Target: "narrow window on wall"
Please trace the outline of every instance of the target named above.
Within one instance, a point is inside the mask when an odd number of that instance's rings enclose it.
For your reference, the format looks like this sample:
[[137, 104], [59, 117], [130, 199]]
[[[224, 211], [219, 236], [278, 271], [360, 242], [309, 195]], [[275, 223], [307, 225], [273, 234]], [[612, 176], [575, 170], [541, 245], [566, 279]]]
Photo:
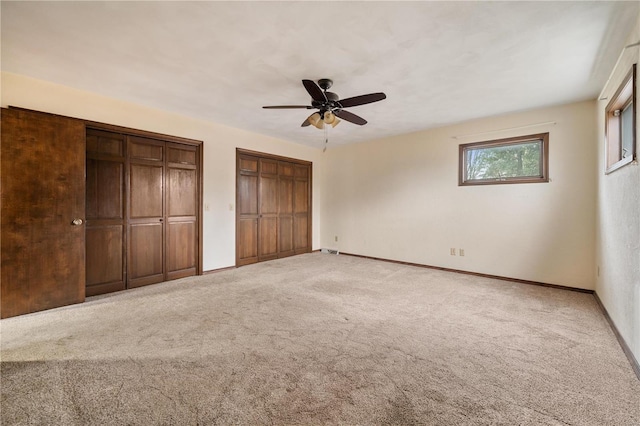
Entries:
[[472, 185], [503, 184], [548, 182], [548, 153], [549, 133], [543, 133], [512, 138], [464, 144], [459, 146], [459, 186]]
[[635, 83], [636, 77], [636, 65], [634, 64], [631, 70], [625, 78], [606, 108], [605, 113], [606, 118], [605, 129], [606, 150], [607, 164], [606, 173], [609, 173], [623, 166], [632, 162], [636, 157], [636, 111], [635, 113], [636, 95]]

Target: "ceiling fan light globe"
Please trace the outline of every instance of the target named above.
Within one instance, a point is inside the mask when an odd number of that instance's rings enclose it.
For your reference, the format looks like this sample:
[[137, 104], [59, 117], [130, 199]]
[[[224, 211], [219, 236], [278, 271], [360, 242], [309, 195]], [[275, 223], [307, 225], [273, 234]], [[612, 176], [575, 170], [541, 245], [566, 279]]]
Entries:
[[335, 115], [330, 111], [326, 111], [324, 115], [324, 122], [327, 124], [333, 124], [336, 119]]
[[335, 128], [341, 121], [340, 119], [336, 118], [335, 118], [333, 122], [331, 124], [332, 128]]
[[319, 129], [321, 129], [324, 127], [324, 123], [319, 113], [313, 113], [308, 119], [309, 122], [315, 127]]
[[318, 112], [312, 114], [308, 117], [308, 121], [313, 125], [316, 126], [321, 117], [320, 116]]

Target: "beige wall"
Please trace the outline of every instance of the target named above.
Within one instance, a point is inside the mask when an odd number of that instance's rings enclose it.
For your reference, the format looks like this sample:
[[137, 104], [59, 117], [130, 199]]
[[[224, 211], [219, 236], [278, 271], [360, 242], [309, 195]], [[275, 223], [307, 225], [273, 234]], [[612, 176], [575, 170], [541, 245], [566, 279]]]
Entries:
[[[636, 359], [640, 361], [640, 168], [637, 161], [605, 176], [604, 110], [609, 100], [598, 101], [597, 115], [598, 133], [597, 149], [598, 155], [597, 178], [597, 256], [596, 261], [600, 268], [600, 272], [596, 282], [596, 291], [621, 334], [633, 352]], [[615, 92], [633, 64], [640, 62], [640, 47], [625, 49], [622, 54], [617, 67], [613, 71], [609, 82], [604, 89], [602, 97], [610, 98]], [[626, 45], [640, 41], [640, 15], [635, 28], [629, 36]], [[638, 143], [640, 136], [637, 123], [636, 134], [636, 149], [638, 154]], [[640, 108], [636, 107], [636, 122], [640, 123]]]
[[[588, 289], [594, 289], [595, 226], [596, 112], [594, 101], [590, 101], [473, 121], [391, 138], [333, 148], [327, 151], [327, 162], [321, 186], [325, 189], [321, 215], [323, 219], [321, 233], [322, 246], [352, 253]], [[458, 144], [537, 133], [550, 131], [550, 183], [458, 187]], [[465, 249], [465, 257], [450, 256], [450, 248]], [[556, 122], [514, 130], [496, 131], [546, 122]]]
[[320, 150], [212, 123], [133, 104], [10, 73], [2, 73], [1, 102], [2, 107], [16, 106], [53, 113], [204, 141], [204, 174], [203, 181], [204, 203], [209, 205], [210, 209], [204, 212], [203, 225], [203, 265], [204, 271], [235, 265], [235, 151], [237, 147], [306, 160], [313, 162], [313, 249], [320, 247], [320, 188], [318, 175], [322, 167], [322, 154]]

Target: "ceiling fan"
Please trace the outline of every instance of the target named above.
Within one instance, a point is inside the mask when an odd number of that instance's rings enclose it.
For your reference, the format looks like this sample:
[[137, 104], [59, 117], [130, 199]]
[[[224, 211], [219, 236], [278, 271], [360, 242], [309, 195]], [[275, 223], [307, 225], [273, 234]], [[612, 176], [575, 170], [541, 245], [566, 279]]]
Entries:
[[336, 93], [326, 91], [332, 86], [333, 81], [329, 79], [319, 79], [317, 85], [315, 81], [305, 79], [301, 82], [311, 97], [311, 105], [292, 105], [270, 106], [262, 106], [266, 109], [318, 109], [319, 111], [312, 114], [302, 123], [302, 127], [312, 125], [319, 129], [324, 128], [325, 123], [334, 127], [340, 122], [340, 119], [359, 125], [365, 125], [367, 122], [364, 118], [343, 109], [345, 108], [357, 106], [380, 101], [387, 98], [383, 92], [374, 93], [352, 97], [340, 100]]

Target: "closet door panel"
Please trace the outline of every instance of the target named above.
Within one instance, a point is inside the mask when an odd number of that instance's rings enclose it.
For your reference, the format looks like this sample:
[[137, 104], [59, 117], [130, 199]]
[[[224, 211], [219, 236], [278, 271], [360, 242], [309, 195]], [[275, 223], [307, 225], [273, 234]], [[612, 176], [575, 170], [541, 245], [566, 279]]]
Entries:
[[[293, 178], [281, 174], [279, 177], [279, 206], [278, 227], [279, 257], [286, 257], [294, 254], [293, 233]], [[287, 168], [280, 166], [280, 172], [286, 172]], [[289, 170], [293, 173], [293, 166], [289, 166]]]
[[163, 161], [163, 157], [164, 143], [160, 141], [150, 140], [144, 138], [134, 137], [130, 137], [131, 142], [129, 146], [129, 158], [135, 160], [140, 160]]
[[239, 265], [251, 263], [255, 263], [257, 261], [258, 253], [258, 221], [256, 217], [255, 219], [241, 219], [238, 223], [238, 239], [237, 243], [238, 249], [237, 258], [238, 256], [237, 262]]
[[254, 263], [258, 261], [258, 230], [259, 208], [258, 182], [259, 180], [259, 159], [254, 156], [237, 156], [236, 191], [236, 265], [239, 266]]
[[289, 215], [293, 214], [293, 180], [284, 178], [281, 177], [279, 183], [280, 186], [279, 191], [279, 214]]
[[195, 147], [167, 143], [167, 162], [166, 171], [167, 229], [166, 252], [167, 279], [175, 279], [195, 275], [197, 267], [196, 256], [198, 245], [198, 195], [197, 172], [196, 168], [197, 154]]
[[308, 181], [295, 180], [294, 189], [295, 214], [299, 214], [304, 213], [308, 213], [309, 201], [308, 185]]
[[86, 295], [90, 296], [125, 289], [125, 199], [124, 192], [125, 176], [124, 135], [91, 129], [87, 129], [86, 196]]
[[130, 168], [130, 218], [136, 218], [163, 217], [163, 165], [132, 164]]
[[296, 216], [295, 220], [294, 235], [294, 242], [296, 253], [303, 253], [308, 251], [309, 242], [308, 233], [308, 220], [306, 216]]
[[87, 187], [86, 258], [86, 295], [90, 296], [125, 289], [124, 263], [124, 166], [123, 162], [87, 159]]
[[110, 161], [104, 161], [93, 159], [88, 159], [86, 172], [87, 176], [86, 209], [87, 219], [123, 219], [124, 214], [123, 201], [124, 169], [124, 164]]
[[260, 225], [259, 230], [260, 239], [259, 242], [259, 260], [267, 260], [267, 258], [274, 258], [278, 255], [277, 232], [277, 217], [264, 217], [259, 220]]
[[169, 168], [168, 175], [168, 211], [169, 216], [193, 216], [195, 221], [197, 206], [197, 177], [196, 170]]
[[293, 216], [280, 216], [279, 219], [279, 244], [280, 250], [279, 257], [285, 257], [293, 254], [294, 247], [293, 240]]
[[304, 253], [311, 251], [309, 231], [310, 206], [309, 191], [309, 181], [303, 177], [305, 174], [302, 167], [297, 167], [297, 176], [294, 182], [294, 246], [296, 254]]
[[[86, 277], [87, 295], [92, 295], [124, 289], [123, 264], [123, 229], [122, 225], [117, 224], [115, 225], [109, 225], [95, 226], [87, 229], [86, 236], [86, 258], [87, 270]], [[101, 289], [93, 288], [100, 285]]]
[[196, 254], [194, 242], [196, 238], [196, 226], [195, 221], [190, 220], [183, 222], [173, 222], [168, 225], [167, 248], [167, 263], [168, 279], [173, 279], [196, 275]]
[[240, 175], [238, 179], [238, 190], [239, 194], [238, 201], [238, 212], [242, 215], [258, 215], [258, 176], [252, 176]]
[[92, 129], [87, 129], [86, 142], [86, 151], [91, 155], [120, 157], [120, 158], [124, 156], [124, 139], [122, 134]]
[[277, 258], [278, 254], [278, 187], [277, 162], [266, 160], [260, 160], [260, 167], [261, 169], [259, 183], [259, 196], [258, 259], [259, 261]]
[[162, 141], [132, 136], [128, 136], [129, 169], [128, 202], [128, 236], [127, 261], [128, 279], [127, 288], [135, 287], [165, 281], [165, 172], [164, 155], [166, 143]]
[[261, 176], [259, 193], [260, 197], [260, 215], [276, 215], [278, 212], [278, 181], [277, 176]]
[[196, 147], [188, 146], [179, 146], [175, 144], [170, 144], [167, 148], [167, 162], [184, 165], [197, 165], [197, 151]]
[[148, 223], [131, 224], [129, 230], [129, 251], [128, 255], [129, 273], [129, 287], [135, 287], [164, 281], [163, 252], [164, 243], [163, 232], [163, 224], [160, 222], [152, 224]]

